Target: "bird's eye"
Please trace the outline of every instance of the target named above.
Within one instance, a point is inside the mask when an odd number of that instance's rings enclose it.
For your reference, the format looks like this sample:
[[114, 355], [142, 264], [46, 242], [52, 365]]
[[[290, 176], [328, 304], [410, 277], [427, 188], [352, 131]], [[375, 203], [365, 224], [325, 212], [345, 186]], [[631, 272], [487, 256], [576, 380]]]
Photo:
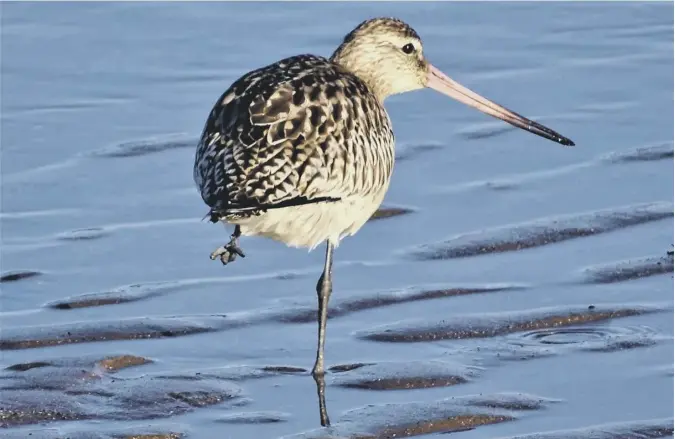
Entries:
[[412, 43], [408, 43], [402, 47], [402, 51], [407, 54], [410, 54], [414, 52], [415, 50], [415, 48], [413, 44]]

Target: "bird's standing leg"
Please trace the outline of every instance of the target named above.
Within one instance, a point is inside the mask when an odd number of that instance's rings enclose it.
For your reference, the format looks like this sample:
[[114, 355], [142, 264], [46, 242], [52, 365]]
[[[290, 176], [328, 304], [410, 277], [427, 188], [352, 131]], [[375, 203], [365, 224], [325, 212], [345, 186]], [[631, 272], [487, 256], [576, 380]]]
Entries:
[[317, 284], [318, 306], [318, 343], [315, 364], [313, 368], [312, 373], [317, 385], [317, 389], [319, 400], [321, 425], [326, 426], [330, 425], [325, 402], [325, 381], [324, 358], [324, 349], [328, 307], [328, 303], [332, 290], [332, 267], [334, 246], [331, 242], [327, 242], [327, 245], [324, 270]]
[[324, 270], [317, 283], [318, 305], [318, 343], [315, 364], [313, 368], [312, 374], [316, 376], [324, 374], [324, 347], [328, 307], [328, 303], [332, 290], [332, 268], [334, 245], [328, 241], [327, 245]]
[[236, 225], [235, 229], [228, 244], [220, 247], [210, 254], [210, 258], [214, 260], [219, 257], [223, 265], [227, 264], [234, 261], [238, 255], [245, 258], [245, 255], [239, 246], [238, 241], [241, 234], [240, 226]]

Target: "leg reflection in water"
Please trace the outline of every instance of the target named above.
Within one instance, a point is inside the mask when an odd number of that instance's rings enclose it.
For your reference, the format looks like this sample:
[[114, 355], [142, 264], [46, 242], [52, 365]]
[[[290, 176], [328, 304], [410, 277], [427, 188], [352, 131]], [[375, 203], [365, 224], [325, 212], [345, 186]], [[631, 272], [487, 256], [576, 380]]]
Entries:
[[329, 426], [330, 422], [326, 406], [325, 397], [325, 374], [318, 375], [313, 375], [315, 382], [316, 382], [319, 405], [320, 421], [322, 426]]

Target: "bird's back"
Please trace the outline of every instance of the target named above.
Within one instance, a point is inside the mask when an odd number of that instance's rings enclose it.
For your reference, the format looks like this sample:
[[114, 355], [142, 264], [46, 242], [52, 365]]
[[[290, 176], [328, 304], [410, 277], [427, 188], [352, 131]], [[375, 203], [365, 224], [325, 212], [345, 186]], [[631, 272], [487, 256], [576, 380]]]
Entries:
[[285, 59], [247, 74], [240, 78], [218, 99], [208, 118], [197, 149], [194, 167], [194, 178], [204, 200], [212, 209], [212, 215], [219, 219], [243, 217], [271, 209], [378, 195], [388, 186], [394, 159], [394, 138], [389, 118], [381, 103], [359, 78], [325, 58], [309, 55], [302, 55]]

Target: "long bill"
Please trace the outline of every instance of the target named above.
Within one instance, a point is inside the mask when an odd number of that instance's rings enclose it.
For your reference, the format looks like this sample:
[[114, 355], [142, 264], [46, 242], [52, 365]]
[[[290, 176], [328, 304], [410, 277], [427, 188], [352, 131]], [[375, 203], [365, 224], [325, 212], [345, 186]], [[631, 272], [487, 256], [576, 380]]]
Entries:
[[431, 64], [429, 64], [427, 87], [431, 88], [463, 103], [477, 109], [482, 112], [502, 120], [514, 126], [528, 131], [542, 137], [559, 143], [566, 146], [575, 146], [574, 142], [549, 128], [524, 117], [481, 96], [453, 80]]

